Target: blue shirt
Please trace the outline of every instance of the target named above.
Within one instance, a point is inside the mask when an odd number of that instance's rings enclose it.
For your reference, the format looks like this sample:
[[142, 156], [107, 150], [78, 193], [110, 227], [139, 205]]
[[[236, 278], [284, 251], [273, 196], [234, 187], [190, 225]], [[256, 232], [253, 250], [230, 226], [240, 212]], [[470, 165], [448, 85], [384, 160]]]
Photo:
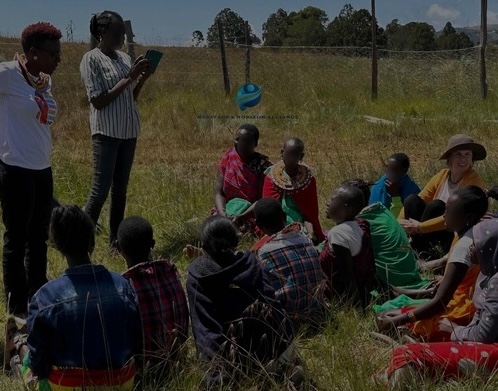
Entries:
[[140, 350], [142, 336], [138, 306], [133, 289], [121, 275], [108, 271], [104, 266], [88, 264], [67, 269], [62, 276], [45, 284], [36, 293], [29, 304], [27, 325], [30, 332], [27, 341], [30, 352], [29, 365], [35, 375], [42, 379], [46, 379], [52, 366], [95, 369], [120, 369]]

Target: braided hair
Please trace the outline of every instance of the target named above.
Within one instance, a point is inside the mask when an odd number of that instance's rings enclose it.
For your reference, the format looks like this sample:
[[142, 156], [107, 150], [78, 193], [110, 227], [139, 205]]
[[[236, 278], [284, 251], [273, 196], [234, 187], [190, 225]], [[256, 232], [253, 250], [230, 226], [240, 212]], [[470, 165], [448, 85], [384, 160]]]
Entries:
[[111, 11], [106, 10], [93, 15], [90, 21], [90, 32], [93, 37], [98, 41], [100, 41], [102, 37], [102, 33], [106, 31], [111, 25], [124, 23], [123, 18], [117, 12]]

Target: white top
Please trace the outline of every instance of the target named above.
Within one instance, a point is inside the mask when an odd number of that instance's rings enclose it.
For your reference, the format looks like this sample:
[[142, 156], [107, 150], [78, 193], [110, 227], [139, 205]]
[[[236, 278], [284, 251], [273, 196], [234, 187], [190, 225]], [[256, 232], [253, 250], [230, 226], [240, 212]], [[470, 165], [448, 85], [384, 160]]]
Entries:
[[453, 192], [450, 188], [449, 186], [448, 179], [446, 179], [442, 188], [438, 195], [437, 199], [438, 199], [446, 203], [448, 199], [451, 195]]
[[[139, 115], [133, 95], [133, 90], [136, 83], [130, 83], [115, 100], [99, 111], [90, 103], [90, 125], [92, 135], [99, 134], [115, 138], [124, 139], [136, 138], [139, 134], [140, 128], [140, 120]], [[112, 59], [104, 54], [98, 47], [86, 53], [85, 53], [80, 64], [80, 73], [87, 92], [88, 100], [99, 96], [103, 93], [112, 89], [119, 81], [128, 76], [132, 66], [130, 56], [123, 52], [117, 51], [117, 59]]]
[[[37, 119], [40, 109], [35, 97], [35, 90], [25, 79], [17, 61], [0, 62], [0, 160], [8, 165], [37, 170], [47, 169], [51, 164], [52, 140], [50, 126], [42, 123]], [[51, 83], [47, 89], [50, 91]]]
[[332, 245], [336, 245], [344, 247], [349, 249], [353, 257], [359, 254], [361, 250], [362, 246], [362, 241], [364, 233], [356, 221], [347, 221], [333, 227], [328, 233], [328, 237], [329, 245], [332, 249]]
[[472, 227], [460, 238], [454, 246], [449, 256], [448, 262], [453, 263], [461, 263], [466, 264], [469, 268], [474, 265], [471, 260], [470, 247], [473, 242], [473, 238]]

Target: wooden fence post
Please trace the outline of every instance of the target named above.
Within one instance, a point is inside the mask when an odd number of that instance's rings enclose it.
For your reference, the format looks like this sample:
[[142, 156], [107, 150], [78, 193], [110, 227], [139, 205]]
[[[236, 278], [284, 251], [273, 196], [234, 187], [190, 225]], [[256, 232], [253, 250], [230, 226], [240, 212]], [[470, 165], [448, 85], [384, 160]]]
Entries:
[[371, 0], [372, 31], [372, 59], [371, 72], [372, 70], [371, 79], [371, 96], [372, 100], [376, 100], [378, 95], [378, 67], [377, 44], [377, 26], [375, 4], [375, 0]]
[[250, 83], [251, 77], [250, 79], [251, 58], [251, 49], [252, 43], [249, 31], [249, 24], [247, 20], [245, 23], [245, 39], [246, 49], [245, 70], [245, 82], [246, 84]]
[[125, 33], [126, 37], [127, 51], [129, 55], [131, 58], [132, 63], [134, 62], [136, 58], [135, 49], [135, 44], [136, 44], [133, 39], [135, 35], [133, 34], [131, 22], [130, 20], [126, 20], [125, 22], [124, 20], [125, 26]]
[[485, 54], [486, 56], [487, 36], [487, 0], [481, 0], [481, 15], [480, 38], [480, 73], [481, 95], [482, 99], [486, 99], [488, 90], [487, 82], [486, 67], [486, 61]]
[[226, 58], [225, 46], [223, 28], [222, 24], [220, 20], [219, 19], [217, 23], [218, 27], [219, 41], [221, 57], [223, 73], [224, 86], [225, 94], [228, 96], [230, 93], [230, 86], [228, 70]]

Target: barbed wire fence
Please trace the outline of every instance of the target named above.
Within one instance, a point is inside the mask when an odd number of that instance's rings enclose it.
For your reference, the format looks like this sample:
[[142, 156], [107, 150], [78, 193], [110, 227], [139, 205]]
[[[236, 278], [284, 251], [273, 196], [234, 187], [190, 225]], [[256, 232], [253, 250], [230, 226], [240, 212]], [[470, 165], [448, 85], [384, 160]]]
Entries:
[[[226, 56], [229, 79], [233, 90], [249, 81], [262, 86], [268, 95], [276, 90], [287, 91], [289, 97], [299, 94], [309, 94], [308, 101], [319, 102], [321, 97], [342, 90], [348, 95], [370, 96], [372, 48], [344, 47], [248, 47], [242, 45], [235, 47], [226, 45]], [[477, 101], [480, 97], [479, 46], [466, 49], [422, 52], [378, 50], [379, 88], [379, 99], [411, 96], [425, 98]], [[205, 90], [219, 89], [223, 93], [223, 73], [219, 49], [203, 47], [145, 46], [135, 45], [137, 55], [144, 54], [147, 48], [155, 48], [165, 53], [154, 79], [157, 84], [185, 88], [194, 88], [201, 93]], [[83, 53], [90, 48], [89, 43], [68, 42], [63, 44], [61, 63], [55, 76], [76, 87], [81, 88], [79, 66]], [[498, 48], [491, 46], [485, 52], [488, 65], [487, 77], [490, 95], [497, 95], [494, 89], [498, 76]], [[0, 42], [0, 62], [13, 59], [15, 53], [22, 51], [18, 42]]]

